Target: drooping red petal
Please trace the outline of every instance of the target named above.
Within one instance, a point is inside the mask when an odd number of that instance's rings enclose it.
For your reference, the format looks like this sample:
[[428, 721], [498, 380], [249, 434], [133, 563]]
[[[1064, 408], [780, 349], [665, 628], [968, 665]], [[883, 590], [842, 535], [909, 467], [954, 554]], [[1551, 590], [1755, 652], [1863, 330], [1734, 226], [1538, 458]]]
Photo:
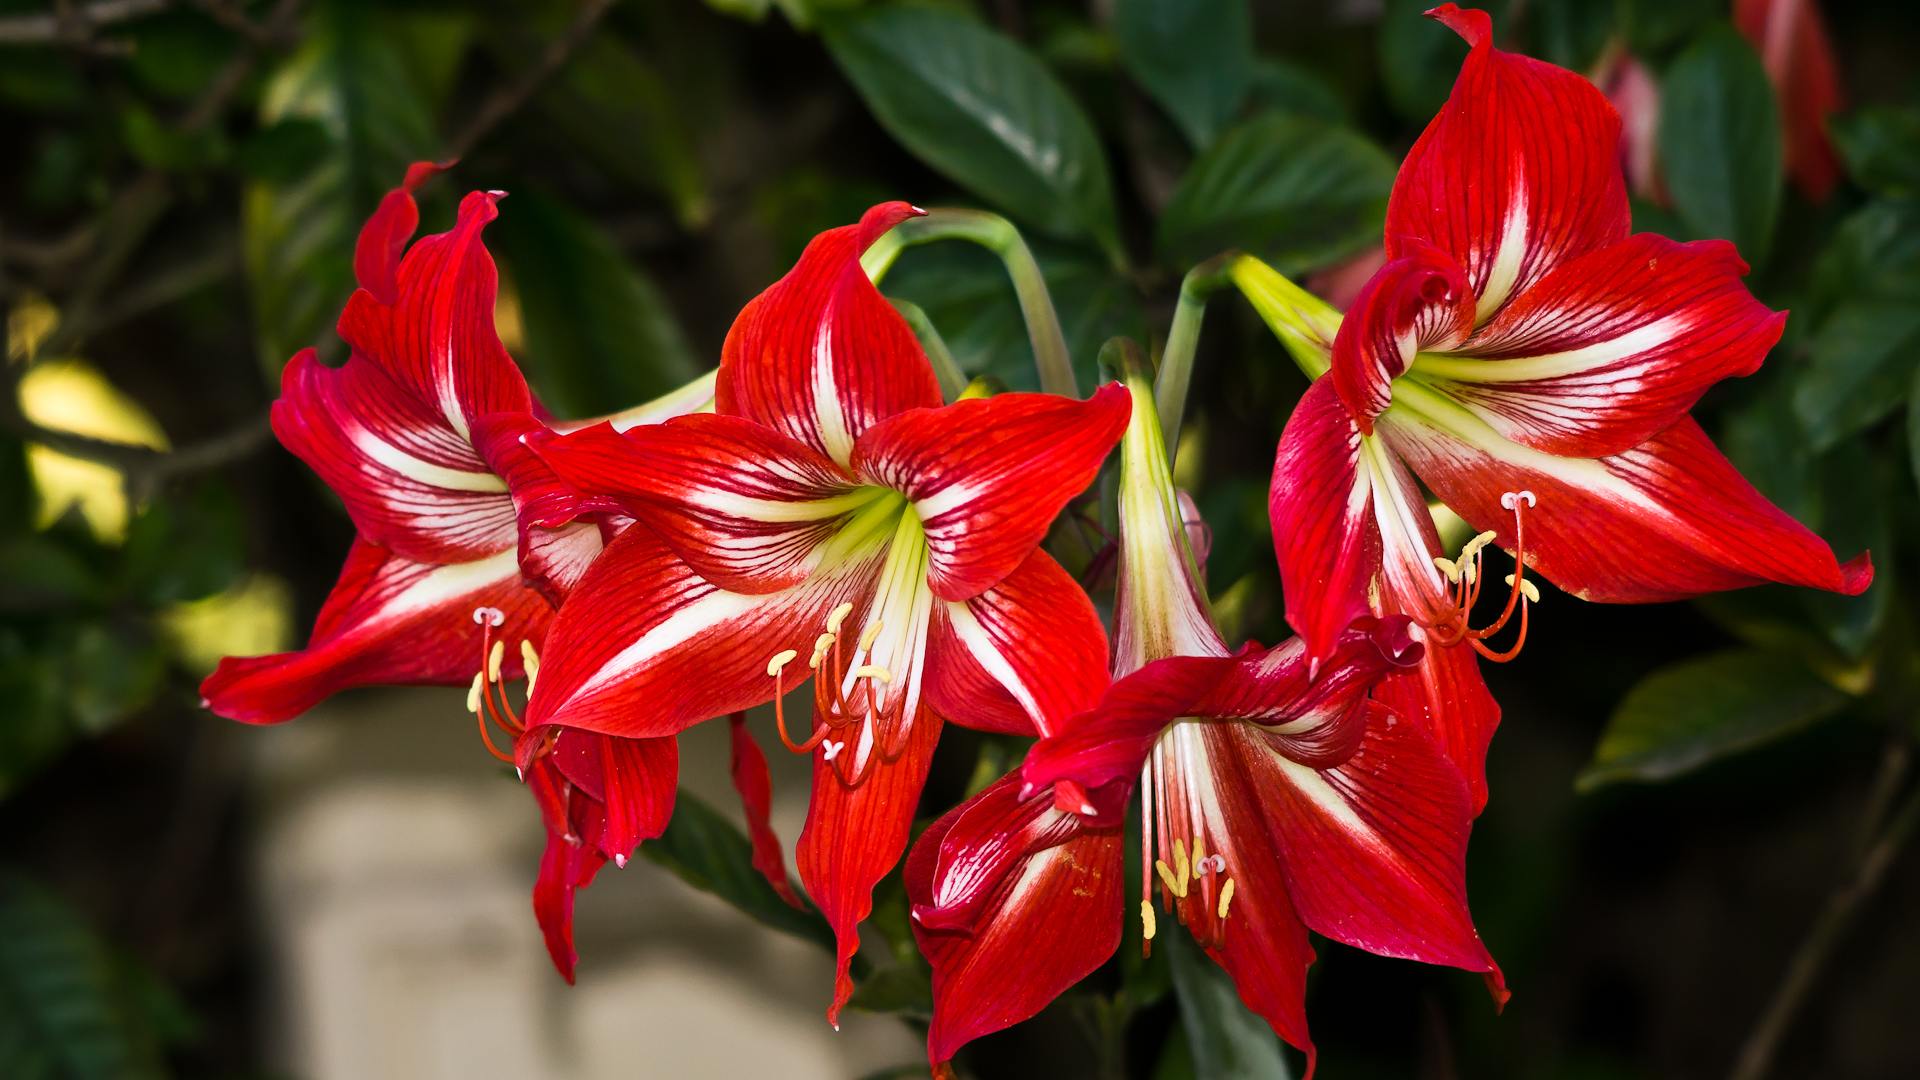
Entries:
[[838, 942], [835, 993], [827, 1018], [837, 1026], [838, 1013], [855, 988], [847, 969], [859, 945], [857, 926], [872, 910], [872, 888], [894, 867], [906, 847], [910, 828], [942, 722], [937, 713], [923, 707], [911, 727], [906, 747], [897, 761], [886, 765], [875, 756], [862, 783], [851, 788], [839, 778], [825, 745], [815, 750], [812, 792], [806, 824], [796, 847], [797, 868], [806, 891], [834, 929]]
[[1780, 104], [1786, 172], [1815, 203], [1825, 201], [1842, 174], [1842, 167], [1825, 129], [1824, 118], [1842, 108], [1842, 96], [1833, 50], [1816, 0], [1735, 0], [1733, 15], [1736, 26], [1760, 54]]
[[1071, 781], [1090, 789], [1137, 778], [1144, 761], [1167, 726], [1192, 708], [1237, 662], [1233, 657], [1170, 657], [1153, 662], [1111, 683], [1095, 707], [1069, 719], [1057, 735], [1040, 740], [1029, 752], [1021, 769], [1027, 794], [1058, 782]]
[[283, 369], [282, 397], [272, 406], [272, 425], [280, 441], [316, 471], [341, 498], [361, 535], [409, 560], [436, 563], [469, 562], [512, 548], [518, 531], [506, 484], [463, 438], [378, 366], [355, 354], [338, 370], [321, 365], [312, 349], [297, 354]]
[[759, 745], [745, 725], [745, 712], [737, 711], [730, 715], [731, 740], [730, 773], [735, 790], [739, 794], [748, 824], [753, 851], [752, 864], [787, 903], [797, 908], [803, 906], [788, 880], [783, 851], [777, 834], [770, 825], [771, 781], [766, 759]]
[[922, 522], [930, 552], [928, 583], [936, 597], [953, 602], [975, 596], [1014, 570], [1037, 546], [1063, 506], [1087, 487], [1126, 427], [1131, 405], [1125, 388], [1112, 383], [1085, 402], [1047, 394], [1010, 394], [906, 412], [875, 424], [859, 437], [853, 450], [852, 469], [863, 481], [905, 493]]
[[941, 396], [929, 362], [904, 318], [876, 289], [858, 264], [861, 253], [895, 224], [922, 211], [894, 201], [868, 209], [860, 223], [822, 232], [811, 242], [792, 271], [744, 307], [727, 336], [714, 396], [717, 412], [743, 417], [792, 437], [844, 465], [849, 461], [855, 441], [870, 425], [911, 408], [940, 406]]
[[[830, 611], [844, 600], [856, 604], [851, 625], [861, 625], [879, 559], [837, 566], [783, 592], [756, 596], [721, 591], [687, 566], [646, 525], [634, 525], [618, 536], [582, 577], [555, 618], [536, 687], [528, 706], [527, 726], [554, 724], [633, 738], [668, 736], [700, 721], [769, 701], [775, 696], [776, 680], [768, 674], [769, 659], [785, 649], [807, 656]], [[784, 688], [790, 690], [811, 673], [796, 665], [784, 673]]]
[[[933, 968], [934, 1014], [928, 1037], [929, 1060], [936, 1065], [948, 1061], [964, 1043], [1029, 1018], [1111, 956], [1120, 941], [1123, 896], [1121, 838], [1119, 829], [1088, 830], [1075, 815], [1055, 812], [1049, 792], [1020, 802], [1017, 778], [1009, 776], [943, 816], [923, 834], [909, 855], [904, 878], [916, 916], [913, 929], [921, 950]], [[938, 919], [920, 917], [940, 909], [940, 897], [967, 895], [972, 912], [966, 928], [933, 926]]]
[[1407, 616], [1399, 615], [1383, 620], [1363, 619], [1347, 632], [1311, 679], [1304, 643], [1296, 637], [1262, 652], [1244, 654], [1196, 701], [1181, 714], [1198, 718], [1248, 721], [1260, 726], [1269, 744], [1295, 764], [1325, 769], [1346, 760], [1357, 750], [1367, 727], [1362, 705], [1369, 689], [1387, 675], [1401, 673], [1420, 663], [1426, 649], [1412, 637]]
[[553, 964], [570, 986], [574, 981], [577, 958], [573, 937], [573, 915], [576, 890], [589, 885], [606, 859], [596, 847], [569, 833], [572, 803], [582, 797], [561, 790], [562, 777], [544, 764], [527, 772], [527, 781], [547, 820], [547, 839], [533, 893], [533, 908]]
[[439, 164], [422, 161], [409, 166], [401, 187], [389, 191], [358, 235], [354, 260], [356, 282], [383, 304], [393, 304], [398, 296], [397, 276], [402, 254], [418, 225], [418, 208], [411, 194], [437, 173], [451, 167], [453, 163]]
[[395, 303], [385, 305], [365, 289], [351, 297], [338, 323], [339, 334], [360, 354], [377, 365], [444, 421], [461, 439], [468, 439], [472, 421], [494, 412], [532, 412], [532, 400], [522, 376], [496, 335], [493, 318], [498, 276], [493, 260], [481, 240], [481, 229], [498, 214], [494, 204], [501, 192], [472, 192], [462, 201], [456, 226], [450, 232], [424, 238], [407, 251], [398, 271]]
[[1107, 639], [1097, 611], [1073, 578], [1046, 551], [1036, 548], [1019, 567], [991, 588], [964, 602], [944, 602], [932, 622], [927, 653], [926, 699], [938, 712], [972, 728], [1039, 736], [1059, 729], [1068, 717], [1092, 706], [1106, 686]]
[[1518, 297], [1453, 356], [1422, 358], [1419, 369], [1511, 441], [1562, 457], [1600, 457], [1623, 452], [1667, 428], [1688, 411], [1706, 389], [1725, 377], [1751, 375], [1780, 337], [1787, 318], [1757, 302], [1740, 279], [1748, 270], [1731, 245], [1719, 239], [1682, 244], [1654, 234], [1642, 234], [1559, 266]]
[[579, 839], [598, 848], [605, 857], [623, 863], [641, 841], [661, 835], [671, 816], [677, 784], [678, 766], [677, 740], [672, 737], [641, 739], [620, 738], [574, 729], [561, 729], [554, 742], [551, 757], [554, 767], [585, 795], [603, 807], [604, 820], [600, 836], [582, 835]]
[[1373, 420], [1392, 402], [1392, 381], [1407, 371], [1420, 351], [1450, 349], [1466, 341], [1473, 328], [1475, 297], [1459, 264], [1448, 254], [1418, 238], [1403, 238], [1397, 257], [1385, 264], [1361, 290], [1341, 324], [1333, 346], [1331, 376], [1340, 398], [1363, 432], [1371, 434]]
[[819, 567], [825, 546], [854, 511], [873, 502], [877, 493], [857, 491], [850, 477], [832, 460], [777, 431], [737, 417], [701, 413], [618, 433], [605, 424], [561, 437], [530, 436], [529, 443], [557, 476], [590, 506], [606, 500], [647, 523], [678, 556], [716, 586], [740, 593], [769, 594], [801, 584]]
[[1526, 561], [1562, 589], [1584, 599], [1607, 602], [1658, 602], [1774, 581], [1857, 594], [1871, 582], [1872, 566], [1865, 552], [1842, 567], [1826, 544], [1759, 494], [1720, 453], [1690, 416], [1624, 454], [1598, 459], [1556, 458], [1509, 443], [1472, 415], [1436, 408], [1419, 422], [1383, 416], [1382, 435], [1446, 504], [1479, 530], [1495, 530], [1500, 547], [1514, 550], [1514, 512], [1500, 504], [1505, 492], [1531, 491], [1536, 503], [1524, 507]]
[[1448, 3], [1428, 12], [1473, 45], [1448, 102], [1412, 148], [1401, 168], [1389, 205], [1385, 233], [1390, 256], [1401, 257], [1406, 237], [1424, 240], [1447, 252], [1467, 272], [1481, 322], [1560, 263], [1624, 239], [1631, 219], [1617, 157], [1621, 123], [1603, 95], [1582, 77], [1555, 66], [1494, 48], [1489, 15]]
[[1381, 533], [1374, 521], [1370, 471], [1361, 465], [1362, 437], [1355, 421], [1341, 403], [1331, 378], [1315, 381], [1296, 406], [1281, 437], [1273, 473], [1269, 505], [1289, 624], [1305, 639], [1311, 660], [1324, 660], [1347, 625], [1369, 614], [1368, 588], [1382, 567]]
[[1466, 904], [1464, 861], [1471, 818], [1469, 793], [1458, 771], [1423, 729], [1398, 717], [1379, 703], [1368, 703], [1365, 738], [1358, 752], [1336, 767], [1321, 770], [1301, 765], [1263, 734], [1242, 725], [1234, 731], [1235, 761], [1242, 782], [1264, 810], [1294, 910], [1310, 929], [1377, 954], [1498, 973], [1474, 929]]
[[406, 560], [364, 540], [355, 539], [339, 581], [320, 612], [306, 650], [268, 656], [226, 659], [200, 686], [204, 705], [219, 715], [251, 723], [273, 723], [293, 718], [340, 689], [373, 684], [466, 685], [481, 666], [482, 629], [472, 618], [476, 607], [497, 608], [505, 615], [497, 636], [507, 642], [503, 670], [505, 679], [522, 677], [517, 640], [526, 639], [541, 647], [552, 612], [544, 598], [523, 583], [511, 548], [480, 562], [436, 566]]

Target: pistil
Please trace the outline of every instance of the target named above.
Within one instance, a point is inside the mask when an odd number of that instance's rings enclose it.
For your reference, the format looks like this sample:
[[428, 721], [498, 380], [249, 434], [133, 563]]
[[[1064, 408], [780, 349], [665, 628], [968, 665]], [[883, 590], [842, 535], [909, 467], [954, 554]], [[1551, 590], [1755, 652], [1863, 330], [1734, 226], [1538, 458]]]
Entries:
[[[500, 750], [490, 737], [489, 720], [516, 740], [525, 734], [525, 728], [508, 698], [502, 673], [505, 648], [504, 638], [495, 638], [494, 633], [505, 622], [505, 614], [498, 608], [480, 607], [473, 612], [473, 620], [482, 627], [481, 663], [468, 693], [467, 709], [476, 715], [480, 734], [489, 752], [497, 759], [508, 764], [517, 764], [514, 756]], [[539, 667], [538, 655], [530, 641], [523, 639], [519, 647], [526, 673], [529, 695]], [[552, 738], [543, 744], [536, 756], [551, 751]]]
[[[1537, 587], [1525, 578], [1524, 509], [1537, 506], [1537, 497], [1529, 490], [1503, 493], [1500, 505], [1514, 514], [1514, 545], [1515, 573], [1504, 577], [1510, 591], [1504, 608], [1494, 623], [1475, 629], [1468, 624], [1471, 610], [1479, 598], [1483, 577], [1484, 550], [1498, 535], [1491, 531], [1481, 533], [1468, 542], [1457, 561], [1435, 556], [1433, 563], [1447, 579], [1452, 611], [1436, 623], [1421, 623], [1434, 635], [1429, 644], [1443, 648], [1467, 642], [1480, 654], [1494, 662], [1506, 662], [1517, 656], [1526, 642], [1529, 605], [1541, 599]], [[1512, 648], [1498, 653], [1483, 642], [1501, 631], [1509, 622], [1517, 608], [1521, 619], [1518, 636]]]

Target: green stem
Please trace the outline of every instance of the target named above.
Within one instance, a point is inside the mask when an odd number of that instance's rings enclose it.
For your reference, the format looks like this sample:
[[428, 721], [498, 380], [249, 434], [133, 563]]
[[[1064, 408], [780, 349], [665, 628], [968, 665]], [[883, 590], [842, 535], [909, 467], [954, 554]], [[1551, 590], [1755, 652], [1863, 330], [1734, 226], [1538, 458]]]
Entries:
[[957, 400], [966, 389], [969, 381], [960, 369], [949, 348], [922, 308], [912, 302], [895, 298], [888, 299], [906, 320], [929, 358], [946, 402], [951, 403]]
[[1206, 304], [1213, 294], [1233, 284], [1227, 270], [1239, 258], [1240, 252], [1231, 251], [1212, 257], [1196, 266], [1184, 277], [1155, 387], [1155, 403], [1171, 460], [1175, 456]]
[[1062, 329], [1038, 264], [1015, 226], [1001, 216], [980, 210], [948, 208], [930, 211], [927, 215], [902, 222], [873, 245], [861, 259], [862, 268], [877, 285], [904, 247], [944, 239], [965, 239], [984, 246], [1000, 257], [1012, 280], [1030, 336], [1043, 392], [1078, 398], [1078, 389]]

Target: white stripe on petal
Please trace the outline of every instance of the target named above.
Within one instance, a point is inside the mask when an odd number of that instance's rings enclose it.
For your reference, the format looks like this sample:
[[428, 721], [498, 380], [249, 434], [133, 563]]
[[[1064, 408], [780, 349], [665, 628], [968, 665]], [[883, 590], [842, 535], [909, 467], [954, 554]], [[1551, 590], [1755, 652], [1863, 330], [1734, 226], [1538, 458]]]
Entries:
[[506, 483], [496, 474], [489, 472], [473, 472], [451, 469], [422, 460], [381, 439], [374, 432], [361, 428], [353, 432], [354, 445], [369, 458], [392, 471], [424, 485], [455, 491], [502, 493], [508, 490]]
[[1522, 159], [1516, 156], [1509, 184], [1509, 196], [1499, 244], [1475, 310], [1475, 325], [1481, 324], [1504, 304], [1518, 282], [1527, 250], [1528, 212], [1525, 168]]

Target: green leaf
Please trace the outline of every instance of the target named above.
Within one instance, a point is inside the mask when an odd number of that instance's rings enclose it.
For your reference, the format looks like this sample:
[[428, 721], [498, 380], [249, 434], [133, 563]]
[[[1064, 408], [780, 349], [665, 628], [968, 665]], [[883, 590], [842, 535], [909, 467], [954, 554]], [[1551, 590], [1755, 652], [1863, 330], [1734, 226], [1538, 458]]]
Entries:
[[1318, 76], [1297, 65], [1276, 59], [1261, 57], [1253, 61], [1249, 91], [1250, 104], [1255, 110], [1294, 113], [1339, 122], [1348, 120], [1348, 111], [1340, 96]]
[[752, 843], [735, 825], [683, 787], [678, 791], [673, 815], [662, 836], [645, 841], [640, 850], [649, 858], [668, 869], [694, 887], [716, 895], [760, 923], [832, 949], [836, 939], [827, 921], [812, 906], [802, 911], [787, 904], [752, 864]]
[[159, 121], [143, 105], [131, 104], [122, 113], [122, 134], [128, 148], [136, 159], [155, 169], [186, 172], [200, 170], [224, 160], [228, 150], [219, 128], [211, 125], [191, 135], [184, 135]]
[[129, 987], [118, 960], [60, 898], [16, 871], [0, 868], [0, 1014], [13, 1022], [0, 1024], [0, 1073], [9, 1077], [38, 1075], [73, 1080], [158, 1080], [166, 1075], [152, 1018], [140, 1009], [140, 1000], [151, 987]]
[[[15, 627], [0, 625], [0, 699], [7, 703], [5, 721], [0, 723], [0, 797], [4, 795], [56, 755], [71, 742], [75, 734], [63, 701], [65, 689], [60, 658], [32, 648]], [[0, 1016], [8, 1011], [0, 1007]]]
[[141, 21], [131, 38], [132, 53], [128, 63], [134, 74], [149, 88], [169, 98], [185, 102], [203, 92], [207, 84], [231, 59], [235, 51], [235, 34], [196, 13], [176, 11]]
[[151, 701], [160, 688], [165, 678], [164, 653], [146, 627], [122, 623], [89, 622], [80, 626], [72, 642], [68, 658], [68, 707], [84, 731], [96, 734], [120, 722]]
[[1828, 129], [1852, 179], [1863, 188], [1883, 195], [1906, 196], [1920, 194], [1920, 109], [1889, 106], [1868, 106], [1848, 115], [1832, 117], [1828, 122]]
[[291, 185], [321, 166], [335, 145], [326, 125], [312, 118], [289, 117], [262, 129], [241, 144], [234, 156], [234, 164], [247, 178], [275, 185]]
[[123, 561], [122, 577], [127, 588], [149, 609], [206, 597], [224, 590], [237, 582], [246, 569], [244, 524], [239, 504], [223, 485], [205, 482], [190, 492], [156, 500], [134, 518], [122, 547]]
[[71, 605], [101, 601], [108, 591], [94, 568], [72, 550], [50, 536], [29, 534], [0, 547], [0, 611], [11, 614], [48, 611]]
[[1247, 92], [1253, 59], [1251, 16], [1245, 0], [1115, 0], [1113, 24], [1125, 68], [1170, 115], [1196, 149], [1205, 149], [1233, 121]]
[[1159, 242], [1163, 257], [1184, 268], [1229, 248], [1239, 247], [1291, 275], [1329, 263], [1378, 240], [1397, 169], [1391, 159], [1367, 139], [1337, 123], [1300, 115], [1265, 114], [1240, 125], [1203, 153], [1186, 173], [1160, 221]]
[[850, 1007], [873, 1013], [895, 1013], [918, 1017], [932, 1017], [933, 999], [929, 975], [917, 965], [895, 964], [876, 971], [861, 982], [846, 1004]]
[[1243, 1003], [1230, 976], [1207, 957], [1183, 928], [1170, 924], [1155, 940], [1167, 953], [1175, 991], [1180, 1005], [1180, 1022], [1187, 1037], [1194, 1080], [1290, 1080], [1291, 1074], [1277, 1038], [1270, 1026]]
[[1770, 741], [1840, 712], [1851, 699], [1792, 658], [1775, 653], [1743, 648], [1713, 653], [1656, 671], [1633, 688], [1615, 711], [1601, 736], [1593, 761], [1576, 781], [1576, 789], [1585, 792], [1618, 781], [1660, 781], [1677, 777], [1713, 761]]
[[1749, 264], [1763, 267], [1771, 245], [1782, 187], [1781, 135], [1774, 95], [1761, 62], [1746, 41], [1729, 26], [1721, 25], [1708, 30], [1673, 62], [1664, 79], [1660, 131], [1660, 147], [1666, 183], [1682, 219], [1697, 236], [1730, 240]]
[[712, 209], [694, 149], [664, 78], [634, 51], [609, 34], [598, 34], [573, 56], [540, 97], [546, 117], [616, 179], [668, 197], [681, 224], [694, 229], [707, 223]]
[[1117, 264], [1123, 263], [1108, 168], [1088, 118], [1041, 62], [1019, 44], [962, 16], [930, 9], [894, 5], [835, 17], [824, 28], [824, 39], [834, 57], [883, 127], [921, 160], [1014, 217], [1055, 235], [1091, 237]]
[[[1423, 124], [1433, 117], [1446, 102], [1469, 48], [1456, 32], [1422, 14], [1433, 6], [1425, 0], [1387, 0], [1377, 37], [1381, 78], [1392, 106], [1404, 119]], [[1493, 11], [1497, 21], [1505, 4], [1474, 5]]]
[[1724, 18], [1728, 7], [1724, 0], [1617, 0], [1616, 13], [1620, 31], [1630, 51], [1639, 56], [1663, 54], [1677, 47], [1717, 19]]
[[1864, 300], [1843, 304], [1808, 342], [1811, 365], [1799, 381], [1794, 403], [1796, 413], [1817, 449], [1823, 449], [1854, 433], [1864, 430], [1902, 405], [1920, 362], [1920, 300]]
[[1894, 547], [1890, 512], [1891, 488], [1882, 466], [1861, 440], [1855, 438], [1840, 445], [1822, 459], [1818, 475], [1825, 505], [1816, 530], [1843, 560], [1868, 549], [1881, 556], [1872, 585], [1860, 595], [1851, 597], [1822, 590], [1802, 589], [1802, 599], [1813, 619], [1836, 648], [1850, 660], [1862, 661], [1884, 622], [1893, 591], [1897, 561], [1891, 557]]
[[1525, 50], [1527, 54], [1571, 70], [1588, 71], [1600, 56], [1614, 27], [1616, 5], [1585, 0], [1536, 0], [1529, 8], [1522, 28], [1532, 39], [1533, 47]]
[[522, 191], [504, 202], [489, 237], [508, 268], [518, 296], [526, 337], [521, 363], [540, 398], [562, 417], [585, 417], [613, 412], [658, 396], [692, 379], [700, 369], [665, 299], [643, 273], [628, 262], [602, 229], [542, 192]]

